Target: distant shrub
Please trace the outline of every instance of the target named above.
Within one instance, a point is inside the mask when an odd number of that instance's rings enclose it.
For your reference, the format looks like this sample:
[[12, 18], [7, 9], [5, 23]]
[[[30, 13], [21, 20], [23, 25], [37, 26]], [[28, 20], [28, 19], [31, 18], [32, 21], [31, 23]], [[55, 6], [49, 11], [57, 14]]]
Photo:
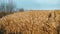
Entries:
[[24, 12], [24, 10], [25, 9], [21, 8], [20, 7], [19, 12]]

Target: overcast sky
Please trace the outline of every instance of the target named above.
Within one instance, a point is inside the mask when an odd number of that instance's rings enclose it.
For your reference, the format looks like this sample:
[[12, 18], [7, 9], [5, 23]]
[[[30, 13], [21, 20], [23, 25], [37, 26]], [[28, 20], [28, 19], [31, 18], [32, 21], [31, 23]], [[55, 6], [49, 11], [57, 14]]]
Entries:
[[[53, 10], [56, 9], [60, 9], [60, 0], [14, 0], [14, 1], [17, 6], [17, 8], [23, 8], [27, 10], [28, 9], [34, 9], [41, 10], [39, 9], [45, 10], [45, 9], [49, 10], [47, 9], [51, 10], [49, 9]], [[0, 2], [9, 2], [6, 0], [1, 0]]]

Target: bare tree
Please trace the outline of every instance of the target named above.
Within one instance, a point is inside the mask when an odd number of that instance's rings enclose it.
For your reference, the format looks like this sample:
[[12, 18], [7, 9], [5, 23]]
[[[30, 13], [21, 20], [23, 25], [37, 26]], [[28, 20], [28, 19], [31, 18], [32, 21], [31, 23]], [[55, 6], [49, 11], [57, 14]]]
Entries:
[[15, 6], [12, 4], [8, 4], [6, 5], [6, 9], [8, 12], [12, 12], [14, 10]]
[[12, 0], [9, 0], [9, 3], [4, 3], [2, 2], [0, 6], [0, 11], [7, 12], [12, 12], [14, 9], [16, 5], [14, 5]]
[[6, 4], [5, 3], [1, 3], [0, 7], [0, 11], [5, 11], [5, 6]]
[[1, 2], [0, 7], [0, 17], [2, 17], [9, 14], [13, 13], [14, 10], [16, 6], [15, 3], [14, 5], [12, 0], [10, 0], [9, 3]]

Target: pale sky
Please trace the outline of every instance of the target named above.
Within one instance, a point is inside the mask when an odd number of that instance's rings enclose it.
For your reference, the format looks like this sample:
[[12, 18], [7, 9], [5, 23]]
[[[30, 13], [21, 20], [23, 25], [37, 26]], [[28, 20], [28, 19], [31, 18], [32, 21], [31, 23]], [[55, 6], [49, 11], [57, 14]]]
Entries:
[[[56, 10], [60, 9], [60, 0], [13, 0], [17, 6], [17, 8], [23, 8], [27, 10], [33, 9], [34, 10], [53, 10], [58, 9]], [[6, 0], [1, 0], [0, 2], [9, 2]]]

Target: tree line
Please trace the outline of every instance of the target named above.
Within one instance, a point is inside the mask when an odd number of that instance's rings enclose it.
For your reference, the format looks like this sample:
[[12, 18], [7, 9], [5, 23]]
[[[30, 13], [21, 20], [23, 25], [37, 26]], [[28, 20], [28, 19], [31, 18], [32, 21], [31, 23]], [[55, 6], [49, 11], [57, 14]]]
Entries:
[[10, 0], [13, 1], [8, 3], [1, 2], [0, 7], [0, 18], [6, 15], [19, 11], [20, 12], [24, 12], [24, 10], [25, 9], [21, 8], [16, 11], [15, 12], [16, 5], [12, 2], [14, 1]]

